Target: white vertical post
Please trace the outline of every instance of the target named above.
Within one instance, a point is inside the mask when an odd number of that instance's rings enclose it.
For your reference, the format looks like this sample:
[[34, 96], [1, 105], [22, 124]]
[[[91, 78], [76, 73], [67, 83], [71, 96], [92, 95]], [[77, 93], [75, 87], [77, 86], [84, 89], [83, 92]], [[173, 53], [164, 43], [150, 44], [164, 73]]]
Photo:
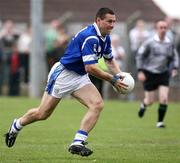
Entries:
[[31, 0], [31, 15], [32, 35], [32, 47], [30, 57], [30, 84], [29, 95], [32, 97], [38, 97], [42, 95], [46, 81], [47, 68], [46, 65], [46, 59], [44, 47], [44, 41], [43, 18], [43, 0]]

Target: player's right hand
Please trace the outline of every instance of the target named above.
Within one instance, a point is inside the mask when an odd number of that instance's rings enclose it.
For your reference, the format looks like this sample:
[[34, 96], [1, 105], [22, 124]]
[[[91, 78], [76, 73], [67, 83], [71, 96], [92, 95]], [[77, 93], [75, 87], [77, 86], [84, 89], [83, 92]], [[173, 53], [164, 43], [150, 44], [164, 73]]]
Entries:
[[144, 82], [146, 79], [146, 77], [144, 73], [142, 72], [144, 71], [139, 71], [138, 74], [138, 80], [142, 82]]
[[115, 84], [114, 87], [117, 87], [115, 88], [119, 90], [123, 89], [127, 90], [128, 85], [127, 85], [123, 83], [123, 79], [118, 79]]

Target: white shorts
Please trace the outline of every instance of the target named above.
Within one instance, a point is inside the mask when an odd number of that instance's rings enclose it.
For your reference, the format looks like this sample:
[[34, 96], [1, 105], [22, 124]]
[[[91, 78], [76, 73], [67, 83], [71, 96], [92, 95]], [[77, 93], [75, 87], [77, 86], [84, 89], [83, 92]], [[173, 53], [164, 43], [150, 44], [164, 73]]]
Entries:
[[58, 62], [54, 64], [54, 65], [51, 69], [48, 76], [48, 79], [45, 91], [47, 91], [49, 95], [53, 95], [52, 96], [57, 98], [61, 98], [64, 96], [71, 94], [75, 91], [81, 88], [86, 85], [91, 83], [90, 78], [89, 80], [88, 74], [83, 75], [83, 76], [76, 73], [72, 71], [67, 70], [60, 62]]

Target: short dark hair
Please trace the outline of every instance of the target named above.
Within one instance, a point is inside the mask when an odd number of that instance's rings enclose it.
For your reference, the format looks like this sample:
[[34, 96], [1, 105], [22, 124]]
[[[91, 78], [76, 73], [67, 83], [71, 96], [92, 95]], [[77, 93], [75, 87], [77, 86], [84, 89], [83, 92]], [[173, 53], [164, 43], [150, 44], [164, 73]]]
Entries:
[[96, 16], [96, 20], [99, 16], [99, 18], [104, 19], [106, 14], [116, 15], [114, 14], [116, 13], [112, 12], [114, 11], [108, 8], [100, 8], [97, 13]]

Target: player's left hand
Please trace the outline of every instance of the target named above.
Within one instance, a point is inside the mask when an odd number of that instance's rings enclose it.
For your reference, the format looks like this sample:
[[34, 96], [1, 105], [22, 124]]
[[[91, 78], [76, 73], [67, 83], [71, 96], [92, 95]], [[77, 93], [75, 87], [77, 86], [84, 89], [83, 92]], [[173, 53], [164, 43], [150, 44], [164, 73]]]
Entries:
[[177, 69], [173, 69], [171, 73], [172, 78], [173, 77], [177, 76], [178, 72], [178, 70]]

